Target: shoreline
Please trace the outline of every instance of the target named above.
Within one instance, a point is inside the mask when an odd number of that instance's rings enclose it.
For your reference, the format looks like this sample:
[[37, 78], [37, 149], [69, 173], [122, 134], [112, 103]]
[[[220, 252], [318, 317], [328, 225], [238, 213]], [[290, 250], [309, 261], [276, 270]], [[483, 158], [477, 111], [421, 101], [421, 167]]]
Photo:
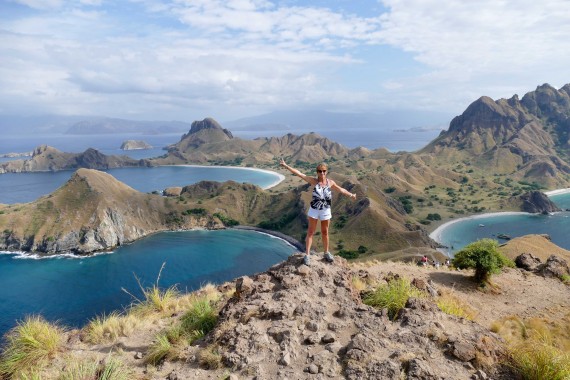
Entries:
[[[123, 244], [128, 245], [148, 237], [155, 234], [164, 233], [181, 232], [204, 231], [232, 230], [231, 229], [246, 231], [261, 233], [269, 236], [273, 238], [279, 239], [302, 252], [304, 249], [304, 245], [299, 241], [288, 235], [275, 231], [268, 230], [253, 226], [240, 225], [240, 226], [229, 227], [212, 229], [199, 227], [190, 229], [157, 231], [128, 243]], [[109, 250], [97, 251], [90, 253], [80, 255], [68, 252], [57, 253], [53, 254], [42, 254], [42, 252], [34, 251], [14, 251], [0, 250], [0, 256], [5, 255], [14, 256], [15, 259], [30, 259], [34, 260], [55, 259], [67, 258], [70, 259], [87, 259], [98, 256], [112, 254], [121, 246], [117, 246]]]
[[302, 252], [304, 251], [304, 244], [303, 244], [297, 240], [290, 236], [276, 231], [268, 230], [253, 226], [239, 225], [231, 228], [239, 230], [251, 231], [261, 233], [283, 240], [290, 245]]
[[476, 215], [455, 219], [450, 220], [437, 227], [434, 231], [429, 234], [430, 238], [440, 244], [442, 245], [441, 238], [446, 229], [447, 229], [452, 225], [462, 221], [467, 220], [480, 219], [488, 217], [506, 216], [513, 215], [532, 215], [525, 212], [519, 212], [507, 211], [505, 212], [495, 212], [487, 213]]
[[[447, 229], [452, 225], [459, 222], [466, 220], [478, 219], [482, 218], [491, 217], [501, 216], [516, 215], [531, 215], [528, 213], [524, 212], [508, 211], [503, 212], [492, 212], [481, 214], [473, 215], [456, 219], [452, 219], [447, 221], [439, 226], [433, 231], [429, 235], [430, 238], [440, 244], [442, 245], [441, 238], [445, 231]], [[563, 188], [544, 192], [548, 197], [558, 195], [566, 194], [570, 193], [570, 188]]]
[[278, 177], [276, 181], [271, 183], [267, 186], [261, 187], [264, 191], [278, 185], [285, 180], [286, 177], [284, 175], [277, 172], [266, 169], [253, 168], [237, 166], [227, 166], [205, 165], [181, 164], [179, 165], [160, 165], [163, 166], [177, 166], [186, 167], [209, 168], [215, 168], [234, 169], [247, 170], [261, 172], [274, 175]]
[[548, 197], [556, 195], [560, 195], [570, 193], [570, 188], [565, 188], [561, 189], [558, 189], [544, 192], [544, 194], [548, 196]]

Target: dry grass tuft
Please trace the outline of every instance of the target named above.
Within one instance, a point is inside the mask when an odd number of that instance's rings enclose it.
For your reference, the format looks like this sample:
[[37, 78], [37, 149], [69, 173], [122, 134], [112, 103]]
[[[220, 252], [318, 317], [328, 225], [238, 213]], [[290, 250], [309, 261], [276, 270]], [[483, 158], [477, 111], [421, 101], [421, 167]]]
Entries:
[[83, 334], [86, 341], [90, 343], [97, 344], [104, 342], [112, 342], [121, 337], [128, 337], [141, 323], [140, 319], [132, 314], [122, 315], [117, 312], [113, 312], [106, 316], [97, 317], [90, 321], [83, 329]]
[[463, 301], [452, 292], [443, 292], [442, 295], [437, 298], [437, 305], [444, 313], [467, 319], [468, 320], [473, 320], [476, 318], [477, 314], [476, 310]]
[[200, 351], [198, 356], [199, 364], [203, 367], [207, 369], [218, 369], [222, 367], [222, 358], [219, 352], [217, 347], [213, 345], [207, 347]]
[[62, 327], [49, 323], [39, 316], [29, 316], [6, 334], [6, 344], [0, 358], [0, 377], [5, 378], [15, 378], [25, 376], [33, 378], [38, 370], [44, 367], [62, 350], [64, 342], [64, 330]]

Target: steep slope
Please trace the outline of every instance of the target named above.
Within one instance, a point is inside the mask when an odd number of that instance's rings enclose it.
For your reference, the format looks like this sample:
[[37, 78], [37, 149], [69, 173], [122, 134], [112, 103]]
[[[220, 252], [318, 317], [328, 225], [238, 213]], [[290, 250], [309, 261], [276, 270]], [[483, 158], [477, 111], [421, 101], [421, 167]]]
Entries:
[[510, 175], [517, 179], [536, 181], [551, 186], [561, 185], [569, 181], [570, 167], [568, 161], [568, 132], [570, 125], [570, 107], [569, 84], [558, 90], [547, 84], [538, 87], [536, 91], [527, 93], [520, 101], [517, 95], [509, 99], [502, 99], [495, 101], [487, 97], [481, 97], [467, 108], [463, 114], [453, 119], [449, 129], [424, 148], [418, 153], [435, 155], [438, 162], [454, 162], [468, 161], [473, 165], [493, 173]]
[[149, 166], [145, 160], [135, 160], [125, 156], [108, 156], [94, 149], [90, 148], [82, 153], [70, 153], [62, 152], [52, 147], [43, 145], [38, 147], [34, 150], [31, 158], [26, 160], [16, 160], [0, 164], [0, 173], [15, 172], [28, 172], [47, 171], [70, 170], [81, 168], [96, 169], [105, 169], [130, 166], [132, 167], [141, 166]]
[[290, 134], [281, 137], [259, 138], [252, 140], [245, 140], [233, 137], [230, 131], [223, 129], [219, 123], [209, 117], [201, 121], [193, 121], [191, 130], [181, 138], [179, 142], [169, 147], [167, 156], [151, 160], [156, 165], [179, 163], [240, 164], [266, 164], [274, 162], [276, 157], [286, 157], [291, 161], [316, 162], [327, 160], [335, 157], [362, 156], [367, 150], [359, 149], [351, 150], [326, 138], [314, 133], [305, 134], [301, 136]]
[[155, 232], [173, 229], [200, 227], [216, 228], [221, 226], [220, 222], [208, 216], [193, 216], [184, 214], [185, 206], [178, 204], [172, 199], [141, 193], [118, 181], [109, 174], [89, 169], [79, 169], [66, 184], [51, 194], [27, 204], [4, 206], [0, 215], [0, 249], [7, 250], [33, 251], [48, 254], [64, 253], [68, 252], [82, 254], [111, 249]]
[[[436, 245], [419, 225], [410, 221], [401, 204], [377, 190], [371, 189], [366, 193], [364, 187], [358, 183], [337, 177], [339, 184], [357, 194], [359, 200], [355, 202], [337, 194], [333, 194], [333, 212], [335, 216], [331, 225], [330, 238], [331, 246], [337, 252], [340, 246], [347, 250], [356, 250], [361, 246], [366, 247], [369, 253], [394, 251], [412, 247], [435, 247]], [[181, 195], [193, 207], [203, 208], [212, 214], [219, 213], [244, 225], [257, 226], [270, 230], [282, 232], [303, 242], [307, 226], [306, 210], [311, 199], [311, 188], [307, 185], [303, 185], [286, 192], [275, 194], [263, 190], [256, 186], [232, 182], [218, 183], [206, 181], [183, 188]], [[316, 239], [315, 249], [320, 246], [320, 239]]]

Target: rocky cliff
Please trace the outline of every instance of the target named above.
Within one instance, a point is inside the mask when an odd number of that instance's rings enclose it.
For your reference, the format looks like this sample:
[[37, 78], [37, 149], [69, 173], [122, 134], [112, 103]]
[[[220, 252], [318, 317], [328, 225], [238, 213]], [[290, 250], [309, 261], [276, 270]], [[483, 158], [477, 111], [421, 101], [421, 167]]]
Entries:
[[1, 206], [0, 223], [0, 250], [30, 251], [45, 254], [71, 253], [84, 254], [111, 249], [159, 231], [196, 228], [219, 228], [224, 227], [217, 218], [206, 215], [190, 215], [183, 212], [188, 208], [162, 196], [141, 193], [118, 181], [108, 174], [91, 169], [79, 169], [66, 184], [53, 193], [28, 204]]
[[548, 214], [554, 212], [558, 212], [562, 210], [543, 193], [539, 191], [532, 191], [519, 196], [520, 201], [522, 201], [522, 205], [521, 210], [525, 212], [533, 213], [537, 213]]

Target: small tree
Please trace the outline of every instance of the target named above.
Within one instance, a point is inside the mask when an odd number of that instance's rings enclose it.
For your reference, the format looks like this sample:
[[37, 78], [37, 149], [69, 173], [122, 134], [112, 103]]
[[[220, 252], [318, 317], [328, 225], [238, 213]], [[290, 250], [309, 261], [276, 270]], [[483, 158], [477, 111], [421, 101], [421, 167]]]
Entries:
[[475, 278], [479, 283], [484, 284], [488, 283], [492, 274], [498, 274], [504, 266], [514, 267], [514, 262], [499, 252], [497, 241], [488, 238], [479, 240], [468, 245], [456, 254], [452, 261], [453, 265], [458, 268], [471, 268], [475, 269]]

